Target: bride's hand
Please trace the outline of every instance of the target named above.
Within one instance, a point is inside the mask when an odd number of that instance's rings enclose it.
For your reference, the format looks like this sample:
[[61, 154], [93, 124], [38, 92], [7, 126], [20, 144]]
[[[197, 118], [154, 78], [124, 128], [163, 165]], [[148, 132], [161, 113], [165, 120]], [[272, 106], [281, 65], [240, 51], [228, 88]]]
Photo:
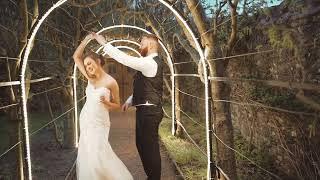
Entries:
[[104, 104], [106, 107], [110, 107], [111, 103], [109, 100], [108, 101], [106, 96], [100, 96], [100, 102]]
[[86, 36], [85, 39], [86, 40], [90, 40], [94, 39], [95, 33], [92, 32]]

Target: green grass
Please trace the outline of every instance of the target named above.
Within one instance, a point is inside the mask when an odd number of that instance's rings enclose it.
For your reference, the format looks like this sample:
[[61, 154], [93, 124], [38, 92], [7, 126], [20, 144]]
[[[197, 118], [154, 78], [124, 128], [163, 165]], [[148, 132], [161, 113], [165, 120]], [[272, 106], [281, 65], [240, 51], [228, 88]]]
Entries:
[[[235, 146], [238, 152], [239, 152], [260, 166], [272, 172], [275, 168], [273, 164], [273, 162], [272, 157], [265, 152], [256, 148], [252, 148], [252, 150], [249, 149], [251, 149], [249, 143], [237, 132], [234, 133], [234, 138]], [[237, 167], [238, 179], [243, 180], [241, 179], [248, 179], [248, 177], [253, 180], [270, 180], [275, 178], [271, 176], [262, 170], [258, 168], [245, 158], [239, 155], [240, 154], [234, 154], [236, 155]]]
[[[10, 147], [9, 130], [10, 126], [7, 117], [3, 116], [0, 116], [0, 154]], [[36, 113], [38, 114], [34, 113], [29, 115], [29, 132], [31, 133], [35, 131], [47, 123], [50, 119], [49, 115], [47, 114], [41, 113], [43, 114]], [[17, 142], [12, 142], [11, 145], [15, 144]]]
[[206, 159], [200, 151], [191, 143], [186, 139], [182, 139], [175, 137], [171, 135], [171, 120], [167, 118], [164, 118], [160, 126], [159, 132], [161, 139], [165, 145], [171, 156], [177, 163], [179, 165], [187, 179], [201, 179], [201, 178], [206, 176]]
[[6, 117], [2, 116], [0, 116], [0, 142], [1, 140], [0, 147], [0, 153], [4, 152], [7, 147], [8, 147], [9, 143], [9, 136], [7, 130], [9, 127], [8, 123], [6, 123]]
[[[195, 180], [200, 180], [206, 178], [206, 169], [207, 159], [203, 155], [189, 140], [185, 134], [183, 138], [179, 138], [171, 135], [171, 119], [167, 118], [164, 118], [160, 126], [159, 132], [161, 139], [169, 152], [171, 156], [177, 163], [186, 179]], [[235, 149], [239, 152], [247, 157], [257, 164], [271, 171], [275, 168], [272, 165], [272, 158], [267, 154], [261, 150], [254, 148], [250, 149], [248, 142], [242, 137], [240, 133], [234, 132], [234, 141]], [[249, 161], [241, 156], [235, 154], [236, 156], [238, 179], [266, 180], [273, 179], [260, 169], [258, 168]], [[182, 118], [182, 123], [187, 130], [190, 135], [199, 145], [206, 152], [206, 137], [205, 130], [197, 124], [191, 121], [186, 117], [181, 114]], [[204, 120], [199, 120], [199, 116], [198, 116], [189, 112], [187, 114], [197, 121], [200, 121], [203, 126], [204, 124]], [[164, 108], [168, 114], [171, 114], [169, 106], [164, 106]], [[213, 154], [216, 154], [215, 144], [213, 142]]]
[[[181, 169], [186, 179], [194, 180], [197, 179], [202, 179], [206, 177], [206, 157], [191, 143], [187, 137], [183, 138], [178, 138], [171, 135], [171, 119], [167, 118], [164, 118], [160, 126], [159, 132], [161, 139], [169, 152], [171, 157], [176, 161], [178, 165]], [[205, 151], [205, 137], [204, 138], [205, 132], [200, 130], [198, 126], [195, 125], [195, 123], [191, 122], [184, 117], [183, 118], [184, 125], [192, 137], [196, 141], [200, 144]], [[164, 108], [169, 112], [168, 107]]]

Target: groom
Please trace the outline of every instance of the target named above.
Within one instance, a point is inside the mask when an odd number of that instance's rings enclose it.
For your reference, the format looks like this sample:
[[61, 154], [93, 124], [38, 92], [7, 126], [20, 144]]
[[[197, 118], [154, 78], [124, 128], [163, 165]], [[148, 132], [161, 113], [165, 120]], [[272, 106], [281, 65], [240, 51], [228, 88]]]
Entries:
[[141, 42], [140, 53], [142, 57], [140, 58], [130, 56], [114, 47], [109, 42], [108, 44], [103, 36], [95, 34], [94, 37], [98, 42], [100, 44], [104, 46], [104, 50], [109, 56], [124, 65], [132, 68], [138, 71], [134, 77], [133, 90], [133, 95], [130, 96], [122, 107], [125, 112], [130, 106], [135, 106], [137, 110], [136, 113], [136, 145], [143, 164], [144, 169], [148, 177], [148, 180], [160, 180], [161, 174], [161, 160], [159, 148], [159, 137], [158, 133], [159, 125], [163, 117], [162, 105], [163, 81], [163, 60], [158, 56], [159, 46], [158, 38], [154, 35], [150, 35], [150, 34], [142, 36]]

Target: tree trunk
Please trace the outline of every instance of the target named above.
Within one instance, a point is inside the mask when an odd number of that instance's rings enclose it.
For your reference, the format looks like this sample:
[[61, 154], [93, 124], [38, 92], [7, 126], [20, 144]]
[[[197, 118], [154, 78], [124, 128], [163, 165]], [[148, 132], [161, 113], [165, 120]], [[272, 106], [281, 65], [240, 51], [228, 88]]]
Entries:
[[[19, 51], [18, 57], [20, 58], [27, 41], [27, 37], [29, 29], [28, 28], [27, 4], [26, 0], [18, 1], [19, 13], [19, 17], [21, 18], [20, 25], [18, 29], [19, 39], [19, 47], [18, 51]], [[15, 106], [10, 109], [9, 114], [9, 120], [10, 120], [9, 124], [10, 144], [14, 144], [22, 140], [22, 127], [21, 129], [22, 123], [18, 116], [19, 106]], [[20, 143], [17, 148], [19, 149], [16, 151], [17, 157], [17, 171], [15, 172], [17, 179], [24, 179], [24, 170], [23, 166], [24, 162], [23, 143]], [[18, 80], [19, 78], [18, 73], [19, 75], [19, 71], [20, 59], [17, 63], [10, 67], [9, 63], [8, 66], [9, 81]], [[17, 95], [19, 86], [15, 87], [11, 86], [9, 91], [10, 97], [10, 104], [14, 104], [18, 102]]]
[[[74, 113], [71, 113], [74, 111], [69, 111], [66, 116], [66, 120], [64, 122], [64, 138], [63, 147], [66, 148], [74, 148], [76, 144], [75, 139], [75, 124]], [[62, 92], [64, 93], [62, 94], [65, 104], [64, 108], [62, 108], [66, 111], [73, 107], [73, 103], [72, 92], [73, 89], [69, 87], [65, 87]]]
[[[218, 138], [222, 141], [227, 145], [232, 148], [234, 147], [233, 134], [233, 129], [231, 116], [230, 105], [229, 103], [221, 102], [216, 102], [213, 100], [221, 100], [219, 99], [230, 100], [230, 86], [226, 82], [216, 81], [211, 81], [211, 89], [213, 101], [213, 113], [212, 117], [215, 119], [213, 120], [214, 126], [214, 131], [217, 137], [216, 140], [216, 147], [217, 155], [216, 159], [218, 166], [220, 166], [223, 171], [227, 174], [230, 179], [237, 179], [236, 170], [236, 164], [234, 152], [219, 141]], [[210, 76], [221, 77], [226, 77], [226, 67], [224, 67], [224, 62], [220, 61], [214, 61], [216, 62], [210, 61]], [[209, 48], [209, 53], [207, 59], [213, 59], [213, 49]]]
[[[233, 131], [230, 107], [230, 103], [216, 102], [213, 101], [213, 105], [214, 129], [216, 136], [218, 137], [216, 141], [217, 156], [216, 159], [218, 166], [227, 174], [230, 179], [237, 179], [236, 166], [235, 156], [233, 151], [227, 147], [228, 146], [232, 148], [234, 147], [233, 135]], [[186, 0], [186, 3], [193, 17], [196, 26], [198, 30], [201, 35], [201, 42], [205, 48], [206, 55], [206, 59], [214, 59], [215, 34], [211, 32], [205, 15], [203, 7], [195, 0]], [[222, 99], [230, 100], [230, 88], [228, 84], [224, 82], [212, 81], [211, 86], [212, 95], [213, 100]], [[215, 76], [222, 77], [226, 76], [227, 64], [223, 61], [209, 61], [210, 76]], [[228, 50], [232, 50], [236, 36], [236, 27], [237, 23], [235, 14], [237, 5], [237, 0], [233, 4], [231, 0], [228, 0], [230, 7], [232, 19], [232, 32], [230, 35], [228, 43]], [[218, 138], [227, 145], [226, 146], [219, 141]], [[216, 29], [213, 31], [216, 32]]]
[[[181, 123], [182, 125], [181, 113], [180, 108], [181, 110], [180, 103], [180, 92], [177, 90], [180, 89], [178, 78], [175, 78], [175, 98], [174, 96], [176, 104], [175, 111], [175, 113], [176, 117], [175, 117], [177, 122], [181, 122], [179, 123], [177, 123], [177, 128], [175, 133], [177, 137], [182, 137], [183, 135], [182, 127], [179, 124]], [[175, 72], [177, 72], [176, 70]]]
[[[63, 147], [66, 148], [74, 148], [76, 144], [75, 131], [77, 127], [75, 127], [75, 121], [74, 112], [73, 114], [72, 111], [67, 114], [67, 118], [65, 122], [64, 123], [64, 138]], [[66, 104], [64, 107], [65, 111], [75, 106], [72, 95], [73, 95], [73, 91], [72, 87], [65, 87], [62, 92], [64, 101]], [[75, 45], [77, 46], [79, 42], [81, 34], [80, 22], [77, 22], [77, 29], [75, 41]], [[60, 65], [64, 68], [63, 62], [61, 61], [65, 60], [62, 55], [62, 50], [61, 48], [59, 49], [60, 55]], [[70, 75], [73, 70], [73, 68], [65, 68], [66, 70], [66, 76]], [[77, 14], [77, 18], [80, 19], [82, 8], [79, 8]], [[71, 79], [68, 84], [72, 84], [72, 83]]]
[[[227, 175], [231, 179], [237, 179], [236, 168], [235, 154], [230, 148], [234, 148], [234, 139], [232, 121], [231, 114], [230, 103], [222, 102], [214, 102], [214, 121], [216, 137], [217, 161], [218, 164]], [[230, 8], [231, 13], [231, 27], [232, 31], [228, 40], [225, 56], [229, 56], [230, 55], [236, 39], [236, 35], [237, 27], [236, 9], [238, 1], [236, 0], [233, 4], [231, 0], [228, 0]], [[212, 90], [213, 99], [220, 100], [218, 99], [226, 100], [230, 100], [230, 96], [231, 90], [230, 85], [226, 82], [213, 81], [211, 86]], [[227, 70], [228, 60], [222, 60], [220, 61], [211, 61], [210, 65], [212, 68], [211, 76], [218, 77], [227, 77]], [[206, 59], [213, 59], [213, 57], [209, 57]], [[229, 147], [225, 146], [224, 144], [228, 145]], [[213, 55], [213, 52], [209, 53]]]
[[[233, 133], [232, 119], [231, 118], [230, 103], [220, 102], [214, 102], [213, 116], [214, 118], [214, 129], [216, 136], [217, 134], [216, 143], [217, 156], [216, 159], [217, 163], [222, 169], [229, 177], [231, 179], [236, 179], [236, 164], [234, 152], [219, 141], [218, 138], [229, 147], [234, 148]], [[230, 86], [224, 82], [213, 81], [211, 84], [211, 88], [213, 99], [219, 99], [230, 100]], [[216, 61], [215, 69], [216, 73], [213, 73], [219, 76], [224, 76], [223, 70]]]

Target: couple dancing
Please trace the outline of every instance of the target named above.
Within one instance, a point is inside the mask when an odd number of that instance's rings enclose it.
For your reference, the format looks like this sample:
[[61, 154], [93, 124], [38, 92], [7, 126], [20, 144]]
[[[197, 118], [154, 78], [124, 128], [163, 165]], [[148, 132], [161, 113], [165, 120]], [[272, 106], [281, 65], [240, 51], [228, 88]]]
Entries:
[[[81, 111], [80, 116], [80, 135], [77, 160], [77, 180], [132, 180], [133, 178], [127, 168], [114, 152], [108, 140], [110, 126], [109, 111], [116, 110], [121, 108], [124, 112], [131, 106], [136, 106], [136, 145], [145, 171], [149, 180], [160, 180], [161, 172], [161, 160], [159, 146], [158, 128], [163, 116], [162, 110], [163, 72], [162, 73], [163, 63], [158, 54], [159, 45], [157, 37], [153, 35], [144, 35], [141, 40], [140, 52], [142, 57], [140, 58], [130, 56], [119, 50], [106, 41], [104, 37], [95, 33], [91, 33], [85, 37], [74, 53], [73, 57], [77, 67], [80, 71], [88, 80], [88, 84], [86, 90], [86, 102]], [[104, 47], [104, 52], [108, 54], [113, 59], [124, 65], [137, 70], [134, 80], [133, 86], [133, 93], [121, 107], [119, 93], [119, 87], [115, 79], [106, 73], [103, 69], [104, 60], [102, 56], [92, 52], [84, 55], [84, 50], [87, 42], [94, 39]]]

